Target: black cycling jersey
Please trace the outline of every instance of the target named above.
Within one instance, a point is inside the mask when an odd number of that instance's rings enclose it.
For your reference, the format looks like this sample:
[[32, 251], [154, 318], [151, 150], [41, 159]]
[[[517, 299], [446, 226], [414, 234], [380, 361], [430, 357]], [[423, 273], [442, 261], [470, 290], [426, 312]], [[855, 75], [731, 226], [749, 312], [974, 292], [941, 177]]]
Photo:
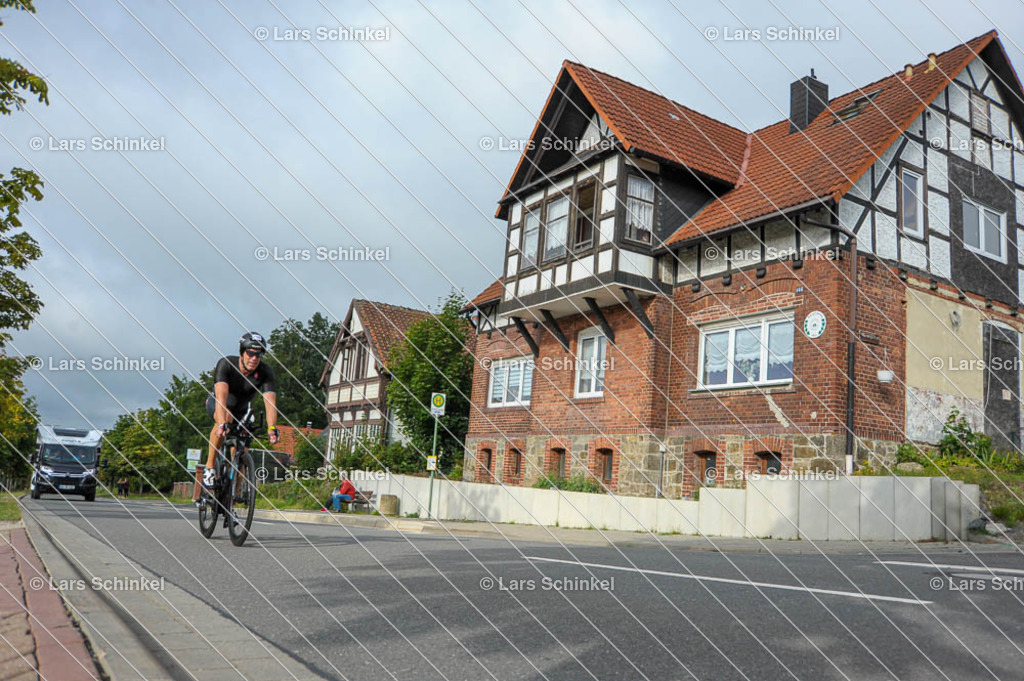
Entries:
[[215, 370], [215, 384], [223, 382], [228, 384], [228, 400], [226, 405], [235, 418], [240, 419], [245, 413], [251, 401], [257, 392], [265, 394], [275, 392], [274, 374], [271, 367], [261, 362], [251, 376], [244, 376], [239, 367], [239, 355], [223, 357], [217, 364]]

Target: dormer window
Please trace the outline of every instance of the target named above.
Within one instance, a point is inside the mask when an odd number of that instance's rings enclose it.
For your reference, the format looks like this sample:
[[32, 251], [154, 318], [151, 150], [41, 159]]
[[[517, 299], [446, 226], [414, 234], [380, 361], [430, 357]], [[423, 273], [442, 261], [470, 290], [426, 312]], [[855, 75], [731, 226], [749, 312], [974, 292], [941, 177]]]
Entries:
[[545, 262], [565, 255], [568, 233], [568, 224], [569, 202], [568, 197], [563, 197], [550, 201], [547, 205], [544, 256]]
[[653, 231], [654, 203], [654, 186], [652, 182], [638, 175], [629, 175], [627, 182], [626, 224], [626, 239], [647, 244], [651, 243]]
[[537, 210], [529, 210], [526, 214], [524, 225], [522, 248], [522, 267], [531, 267], [537, 265], [537, 260], [540, 226], [540, 219]]
[[856, 98], [854, 101], [842, 109], [835, 112], [836, 119], [833, 121], [833, 125], [850, 120], [863, 112], [872, 101], [882, 90], [877, 90], [864, 96]]

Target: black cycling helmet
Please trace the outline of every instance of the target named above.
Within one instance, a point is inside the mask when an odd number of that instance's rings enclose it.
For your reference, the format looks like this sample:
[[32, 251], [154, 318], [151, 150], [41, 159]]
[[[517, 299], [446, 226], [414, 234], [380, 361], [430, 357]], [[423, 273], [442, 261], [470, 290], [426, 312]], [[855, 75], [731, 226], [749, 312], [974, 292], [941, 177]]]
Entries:
[[266, 340], [261, 334], [253, 332], [246, 332], [241, 338], [239, 342], [239, 355], [243, 354], [248, 349], [255, 349], [265, 353], [268, 349]]

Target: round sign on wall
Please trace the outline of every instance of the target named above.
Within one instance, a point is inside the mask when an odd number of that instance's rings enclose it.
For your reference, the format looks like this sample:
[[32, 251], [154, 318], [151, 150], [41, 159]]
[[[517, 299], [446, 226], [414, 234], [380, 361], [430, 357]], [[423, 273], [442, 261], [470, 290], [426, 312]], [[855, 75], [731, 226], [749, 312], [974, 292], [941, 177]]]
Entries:
[[826, 316], [820, 311], [812, 311], [805, 319], [803, 326], [804, 333], [809, 338], [816, 339], [822, 336], [826, 327]]

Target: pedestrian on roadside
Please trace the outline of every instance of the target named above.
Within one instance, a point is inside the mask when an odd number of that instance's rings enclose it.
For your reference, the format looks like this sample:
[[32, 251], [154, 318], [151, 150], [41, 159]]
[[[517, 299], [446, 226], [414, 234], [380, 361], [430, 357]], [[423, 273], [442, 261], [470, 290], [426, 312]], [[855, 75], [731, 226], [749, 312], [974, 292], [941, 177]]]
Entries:
[[332, 504], [335, 512], [341, 512], [341, 502], [349, 503], [354, 500], [356, 495], [356, 490], [345, 474], [340, 475], [342, 481], [337, 491], [332, 494]]

